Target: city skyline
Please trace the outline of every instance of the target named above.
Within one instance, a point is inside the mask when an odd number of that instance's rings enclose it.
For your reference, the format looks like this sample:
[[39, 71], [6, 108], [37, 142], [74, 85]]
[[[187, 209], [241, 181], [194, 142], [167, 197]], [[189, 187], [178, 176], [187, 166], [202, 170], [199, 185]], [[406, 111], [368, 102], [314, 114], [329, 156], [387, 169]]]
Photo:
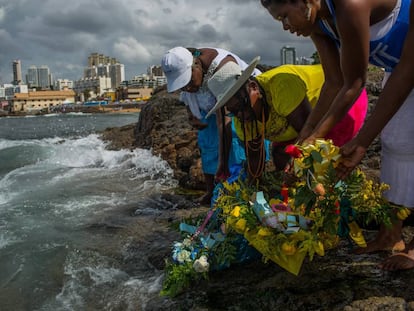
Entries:
[[[148, 66], [145, 74], [139, 74], [135, 75], [130, 79], [125, 79], [125, 71], [124, 64], [120, 63], [115, 57], [108, 56], [95, 52], [88, 56], [87, 66], [84, 68], [82, 78], [75, 80], [71, 80], [64, 78], [59, 78], [55, 81], [62, 80], [73, 82], [89, 78], [93, 78], [102, 76], [114, 78], [116, 79], [112, 83], [112, 89], [118, 87], [121, 83], [133, 80], [144, 75], [164, 76], [160, 65], [150, 65]], [[48, 88], [54, 84], [53, 74], [50, 70], [47, 65], [38, 66], [32, 65], [28, 67], [24, 80], [23, 78], [21, 61], [17, 59], [13, 61], [12, 67], [13, 73], [13, 80], [10, 84], [27, 84], [29, 88], [34, 87]], [[280, 49], [280, 65], [287, 64], [311, 64], [313, 59], [309, 57], [297, 57], [297, 52], [295, 47], [285, 46]], [[49, 78], [48, 83], [45, 83], [40, 77], [45, 69], [47, 70], [47, 75]]]
[[89, 54], [95, 52], [113, 56], [125, 65], [126, 80], [145, 72], [150, 65], [159, 65], [162, 55], [169, 49], [178, 45], [199, 47], [212, 46], [228, 49], [237, 54], [248, 62], [259, 54], [264, 65], [276, 65], [280, 63], [280, 48], [287, 45], [295, 47], [299, 57], [310, 57], [316, 50], [309, 38], [301, 38], [282, 30], [281, 24], [273, 20], [258, 0], [230, 1], [218, 0], [211, 3], [199, 0], [178, 0], [174, 2], [154, 1], [142, 1], [129, 2], [125, 0], [114, 2], [104, 0], [89, 2], [78, 0], [67, 2], [60, 0], [46, 2], [16, 0], [11, 2], [0, 4], [0, 38], [2, 42], [0, 49], [0, 75], [1, 83], [9, 83], [13, 80], [12, 63], [15, 59], [21, 60], [23, 73], [31, 65], [47, 65], [56, 79], [81, 79]]
[[[125, 79], [125, 71], [124, 64], [122, 64], [115, 58], [94, 52], [88, 56], [87, 66], [84, 67], [82, 77], [76, 80], [73, 80], [57, 78], [56, 81], [61, 80], [72, 81], [72, 82], [85, 79], [103, 76], [112, 78], [112, 89], [114, 89], [120, 85]], [[37, 65], [30, 65], [27, 69], [25, 74], [20, 60], [17, 59], [12, 62], [13, 81], [3, 84], [6, 85], [11, 84], [15, 85], [26, 84], [31, 88], [39, 87], [43, 89], [48, 88], [54, 84], [53, 74], [47, 65], [35, 66]], [[44, 73], [45, 69], [48, 73]], [[151, 66], [150, 65], [148, 69], [149, 71]], [[48, 77], [46, 82], [46, 77]]]

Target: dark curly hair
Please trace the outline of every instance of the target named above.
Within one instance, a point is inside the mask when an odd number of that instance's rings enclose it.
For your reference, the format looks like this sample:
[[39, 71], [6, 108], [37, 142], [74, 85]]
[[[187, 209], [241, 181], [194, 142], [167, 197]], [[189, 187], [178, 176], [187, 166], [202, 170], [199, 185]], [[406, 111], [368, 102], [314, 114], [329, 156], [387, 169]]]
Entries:
[[293, 3], [297, 1], [298, 0], [260, 0], [262, 5], [266, 8], [267, 8], [272, 4], [278, 4]]

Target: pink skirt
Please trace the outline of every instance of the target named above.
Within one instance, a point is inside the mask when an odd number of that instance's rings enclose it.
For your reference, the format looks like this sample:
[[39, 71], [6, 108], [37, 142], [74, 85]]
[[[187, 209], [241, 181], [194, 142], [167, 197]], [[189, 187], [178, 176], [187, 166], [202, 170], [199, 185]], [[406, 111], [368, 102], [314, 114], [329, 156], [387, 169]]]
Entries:
[[368, 107], [368, 98], [367, 93], [364, 88], [360, 95], [345, 117], [337, 124], [331, 130], [325, 137], [327, 139], [332, 139], [333, 143], [337, 146], [341, 146], [352, 139], [358, 132], [362, 126], [364, 122], [366, 115]]

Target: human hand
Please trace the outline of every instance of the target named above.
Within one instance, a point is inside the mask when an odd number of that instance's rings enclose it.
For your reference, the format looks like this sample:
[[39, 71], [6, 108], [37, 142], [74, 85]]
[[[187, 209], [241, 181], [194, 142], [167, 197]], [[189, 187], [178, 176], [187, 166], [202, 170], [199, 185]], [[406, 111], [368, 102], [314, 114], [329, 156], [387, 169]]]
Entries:
[[309, 136], [305, 137], [304, 137], [300, 143], [302, 145], [314, 144], [316, 139], [318, 138], [312, 135]]
[[190, 116], [189, 119], [190, 123], [192, 126], [194, 128], [198, 130], [202, 130], [206, 128], [208, 125], [207, 123], [203, 123], [197, 118], [193, 116]]
[[283, 173], [283, 181], [285, 185], [289, 186], [289, 187], [294, 185], [295, 183], [299, 181], [299, 178], [295, 175], [293, 171], [290, 170], [288, 171], [285, 170]]
[[363, 146], [359, 145], [355, 139], [354, 139], [349, 142], [341, 147], [340, 150], [342, 156], [341, 161], [336, 169], [338, 178], [342, 179], [346, 178], [351, 172], [361, 161], [365, 155], [367, 148]]
[[314, 139], [312, 138], [312, 134], [313, 128], [304, 126], [298, 135], [297, 139], [296, 140], [297, 143], [300, 144], [305, 143], [303, 142], [308, 142], [308, 139], [311, 138], [310, 140], [311, 140], [310, 143], [312, 143]]
[[222, 182], [226, 180], [227, 180], [228, 177], [230, 177], [230, 173], [228, 168], [226, 165], [222, 164], [220, 164], [216, 172], [215, 177], [215, 181], [218, 182]]

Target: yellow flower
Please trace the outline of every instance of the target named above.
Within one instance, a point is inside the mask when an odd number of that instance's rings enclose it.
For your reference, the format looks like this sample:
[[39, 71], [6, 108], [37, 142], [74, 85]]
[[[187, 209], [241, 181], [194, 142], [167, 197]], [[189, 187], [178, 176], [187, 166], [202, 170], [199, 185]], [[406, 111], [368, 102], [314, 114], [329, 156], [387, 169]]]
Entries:
[[323, 243], [320, 241], [318, 241], [315, 246], [315, 252], [320, 256], [324, 256], [325, 252]]
[[231, 213], [231, 215], [235, 217], [239, 217], [240, 215], [240, 210], [241, 210], [240, 206], [235, 206]]
[[320, 163], [316, 162], [313, 164], [314, 170], [315, 175], [319, 176], [323, 176], [327, 169], [328, 169], [330, 163], [331, 162], [325, 159]]
[[400, 208], [397, 213], [397, 217], [401, 220], [403, 220], [407, 218], [411, 212], [408, 208], [402, 207], [404, 208]]
[[284, 242], [281, 247], [283, 253], [287, 255], [291, 255], [295, 254], [297, 249], [296, 248], [293, 244], [288, 242]]
[[273, 233], [269, 228], [265, 227], [262, 227], [258, 230], [257, 235], [260, 236], [269, 236], [273, 234]]
[[245, 231], [246, 227], [246, 223], [247, 223], [245, 219], [242, 218], [238, 220], [234, 225], [235, 230], [240, 233], [243, 233]]

